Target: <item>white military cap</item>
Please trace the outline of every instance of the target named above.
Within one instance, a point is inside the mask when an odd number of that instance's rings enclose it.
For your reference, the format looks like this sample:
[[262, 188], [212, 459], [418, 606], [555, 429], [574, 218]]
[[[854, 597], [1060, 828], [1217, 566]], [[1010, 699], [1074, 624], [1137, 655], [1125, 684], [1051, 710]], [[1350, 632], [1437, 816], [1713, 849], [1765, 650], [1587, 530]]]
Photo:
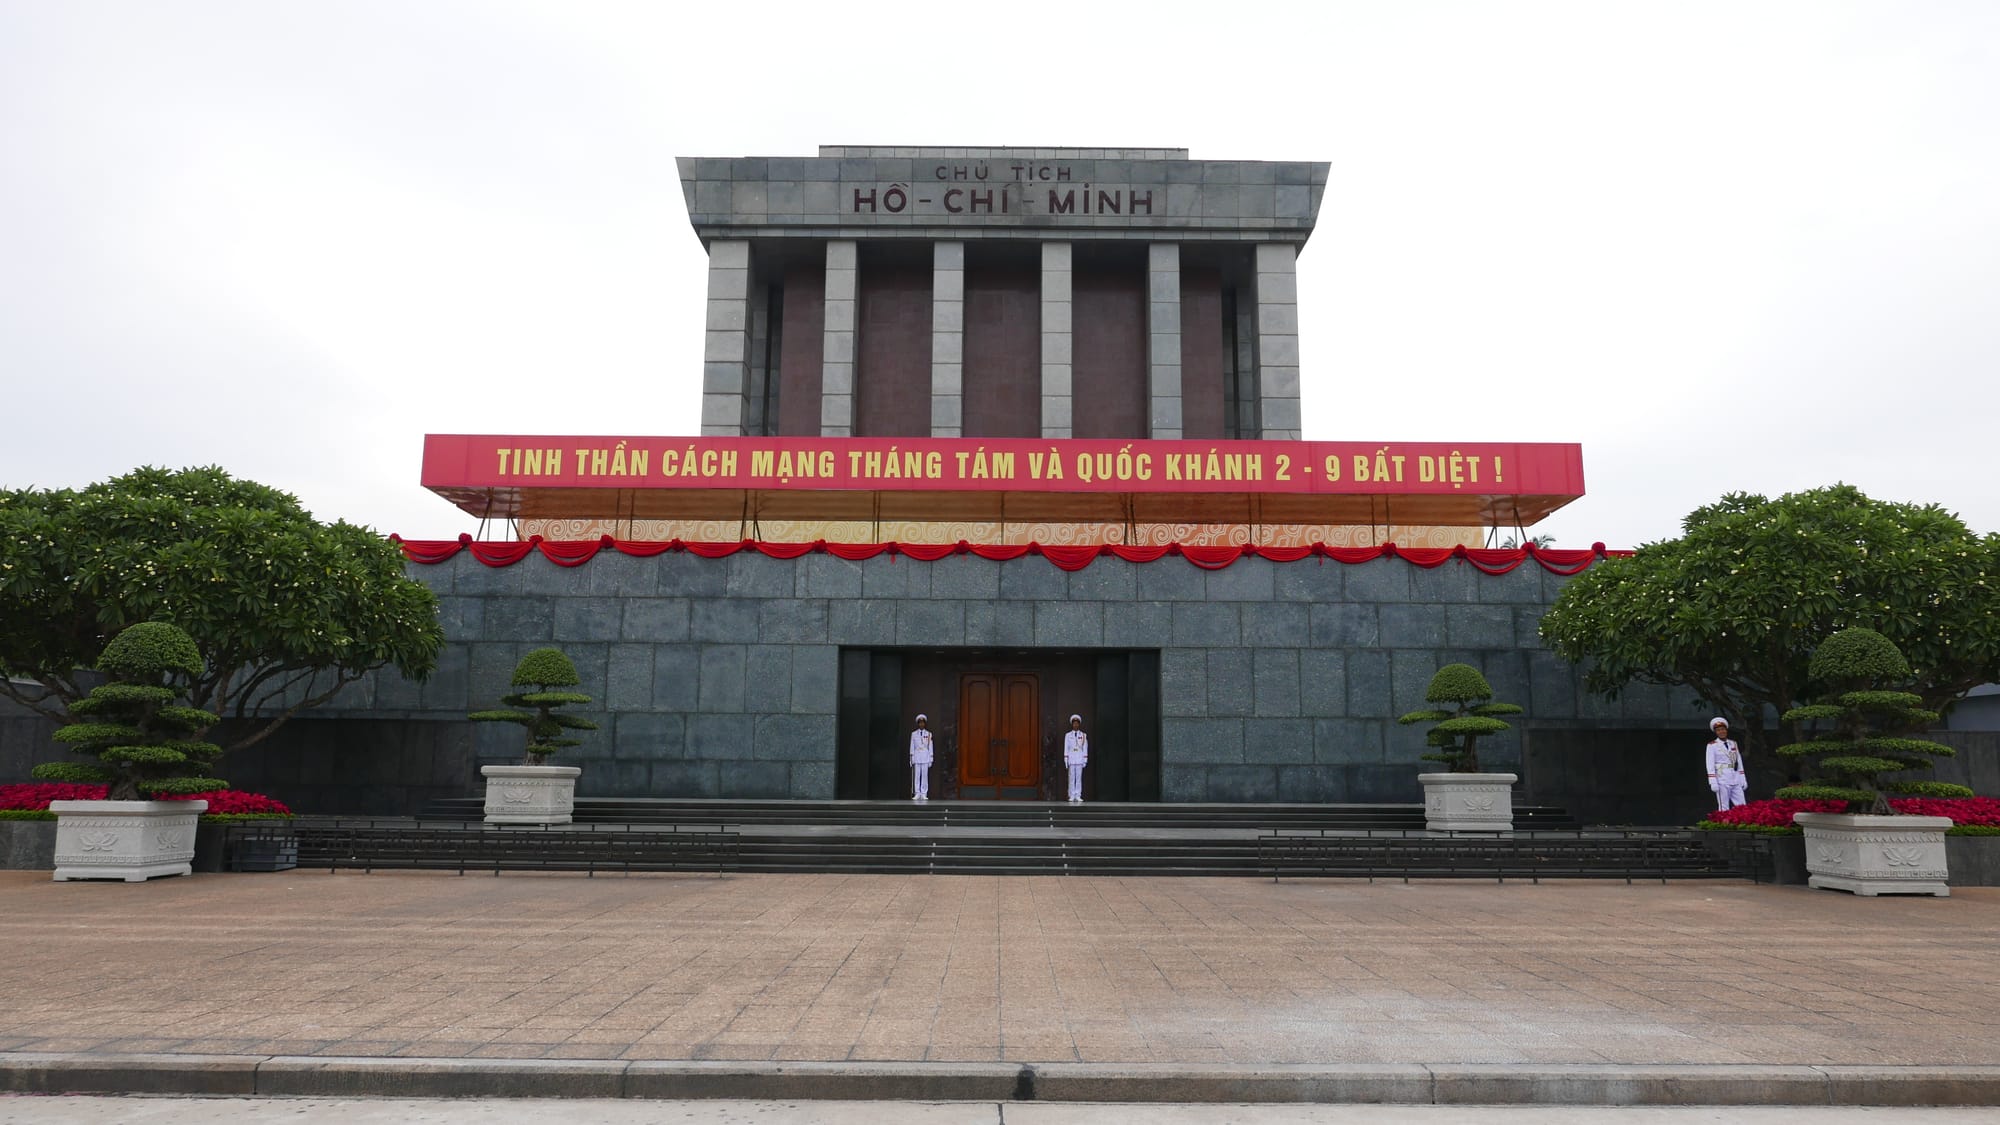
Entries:
[[1725, 727], [1729, 725], [1725, 718], [1719, 716], [1712, 719], [1709, 725], [1713, 729], [1719, 726]]

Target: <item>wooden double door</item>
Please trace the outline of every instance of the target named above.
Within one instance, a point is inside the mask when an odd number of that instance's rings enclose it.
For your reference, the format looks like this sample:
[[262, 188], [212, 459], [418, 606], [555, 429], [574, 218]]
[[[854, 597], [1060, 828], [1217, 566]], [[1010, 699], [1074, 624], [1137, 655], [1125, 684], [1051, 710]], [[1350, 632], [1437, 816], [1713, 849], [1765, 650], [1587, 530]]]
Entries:
[[970, 673], [960, 677], [958, 721], [959, 783], [961, 796], [1032, 800], [1041, 798], [1042, 760], [1039, 676], [1025, 673]]

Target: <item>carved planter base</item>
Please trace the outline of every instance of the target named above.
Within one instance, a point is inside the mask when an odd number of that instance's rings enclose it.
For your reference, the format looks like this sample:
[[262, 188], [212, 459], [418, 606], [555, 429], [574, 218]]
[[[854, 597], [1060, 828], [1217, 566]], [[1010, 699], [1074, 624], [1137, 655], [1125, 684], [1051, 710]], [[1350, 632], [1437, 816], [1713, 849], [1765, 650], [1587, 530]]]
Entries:
[[485, 824], [571, 824], [576, 781], [582, 771], [578, 767], [523, 766], [485, 766], [480, 771], [487, 781], [484, 811]]
[[1512, 827], [1511, 789], [1519, 776], [1511, 773], [1427, 773], [1418, 775], [1425, 792], [1426, 828], [1433, 831], [1510, 831]]
[[200, 814], [208, 809], [206, 801], [51, 801], [49, 808], [58, 815], [53, 876], [56, 881], [103, 879], [137, 882], [157, 877], [189, 874], [195, 847], [196, 827]]
[[1946, 817], [1850, 814], [1796, 813], [1793, 820], [1804, 830], [1808, 884], [1814, 888], [1843, 890], [1866, 896], [1889, 894], [1949, 895], [1945, 832], [1954, 823]]

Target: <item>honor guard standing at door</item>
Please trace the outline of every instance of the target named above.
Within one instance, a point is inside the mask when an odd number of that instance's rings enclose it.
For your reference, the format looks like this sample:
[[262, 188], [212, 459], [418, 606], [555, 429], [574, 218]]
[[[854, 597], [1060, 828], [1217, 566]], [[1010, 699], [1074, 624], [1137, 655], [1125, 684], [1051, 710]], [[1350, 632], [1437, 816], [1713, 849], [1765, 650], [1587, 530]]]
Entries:
[[1080, 715], [1073, 714], [1070, 718], [1070, 728], [1066, 734], [1064, 745], [1064, 763], [1067, 768], [1068, 782], [1068, 802], [1079, 804], [1082, 800], [1082, 786], [1083, 772], [1088, 760], [1088, 738], [1083, 730]]
[[928, 774], [934, 759], [934, 737], [927, 727], [927, 716], [919, 713], [915, 718], [915, 728], [911, 735], [909, 745], [909, 760], [912, 772], [913, 800], [919, 802], [928, 801]]
[[1707, 745], [1706, 760], [1707, 777], [1711, 790], [1715, 793], [1718, 811], [1745, 804], [1746, 777], [1739, 745], [1729, 738], [1729, 725], [1725, 719], [1718, 717], [1710, 722], [1714, 739]]

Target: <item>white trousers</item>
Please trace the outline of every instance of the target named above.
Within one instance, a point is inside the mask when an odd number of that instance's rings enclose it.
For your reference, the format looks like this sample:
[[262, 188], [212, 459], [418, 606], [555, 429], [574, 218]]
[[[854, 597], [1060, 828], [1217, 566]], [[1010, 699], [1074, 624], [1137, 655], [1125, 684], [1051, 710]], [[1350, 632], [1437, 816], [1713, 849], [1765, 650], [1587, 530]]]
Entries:
[[1082, 784], [1084, 765], [1069, 765], [1067, 769], [1068, 775], [1068, 800], [1080, 802], [1082, 798]]
[[913, 800], [927, 800], [928, 792], [928, 775], [930, 767], [928, 764], [911, 764]]
[[1718, 812], [1732, 807], [1746, 805], [1744, 782], [1728, 783], [1718, 782], [1715, 788]]

